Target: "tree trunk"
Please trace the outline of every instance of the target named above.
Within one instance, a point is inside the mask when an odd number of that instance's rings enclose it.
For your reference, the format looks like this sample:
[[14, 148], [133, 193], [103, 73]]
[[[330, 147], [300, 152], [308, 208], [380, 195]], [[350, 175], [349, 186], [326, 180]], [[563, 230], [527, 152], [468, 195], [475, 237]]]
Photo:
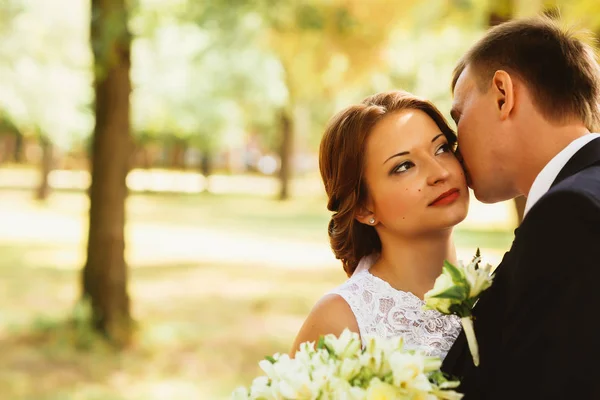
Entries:
[[83, 298], [91, 302], [93, 326], [116, 345], [126, 345], [130, 341], [132, 323], [130, 313], [130, 303], [127, 291], [127, 267], [124, 254], [125, 246], [124, 232], [125, 222], [125, 205], [127, 194], [126, 179], [130, 166], [130, 157], [133, 147], [130, 129], [130, 56], [131, 38], [127, 28], [127, 17], [125, 0], [92, 0], [91, 36], [95, 67], [95, 125], [92, 144], [92, 182], [90, 188], [89, 232], [87, 250], [87, 260], [83, 272]]
[[12, 135], [5, 134], [1, 136], [0, 137], [0, 163], [8, 162], [9, 161], [12, 154], [12, 145], [13, 139]]
[[37, 188], [35, 196], [36, 200], [45, 201], [48, 197], [50, 192], [49, 179], [49, 175], [52, 169], [53, 165], [53, 145], [50, 139], [44, 135], [40, 135], [40, 143], [42, 150], [42, 158], [40, 164], [40, 181]]
[[148, 170], [152, 168], [152, 163], [151, 159], [150, 152], [147, 145], [142, 144], [141, 146], [140, 144], [140, 150], [142, 157], [142, 168]]
[[202, 154], [200, 166], [201, 174], [203, 175], [205, 184], [203, 192], [209, 192], [210, 190], [209, 184], [210, 180], [210, 176], [212, 172], [213, 167], [212, 163], [213, 157], [210, 151], [203, 151]]
[[15, 140], [13, 150], [13, 159], [15, 163], [23, 163], [24, 159], [24, 135], [20, 132], [15, 132], [14, 136]]
[[175, 169], [184, 170], [186, 169], [185, 155], [187, 148], [187, 143], [180, 139], [174, 139], [171, 145], [170, 152], [171, 150], [171, 163], [170, 167]]
[[285, 109], [283, 109], [280, 114], [281, 130], [280, 159], [280, 168], [279, 172], [280, 184], [279, 200], [285, 200], [289, 198], [289, 186], [292, 173], [293, 141], [293, 120], [289, 112]]

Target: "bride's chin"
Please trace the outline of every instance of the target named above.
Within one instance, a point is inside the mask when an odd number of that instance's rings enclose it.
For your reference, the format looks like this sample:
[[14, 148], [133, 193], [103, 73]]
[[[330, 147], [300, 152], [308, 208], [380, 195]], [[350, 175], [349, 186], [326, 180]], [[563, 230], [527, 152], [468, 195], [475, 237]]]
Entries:
[[465, 213], [458, 213], [455, 215], [450, 216], [440, 224], [440, 229], [444, 230], [446, 229], [450, 229], [455, 227], [466, 219], [467, 215], [466, 211]]

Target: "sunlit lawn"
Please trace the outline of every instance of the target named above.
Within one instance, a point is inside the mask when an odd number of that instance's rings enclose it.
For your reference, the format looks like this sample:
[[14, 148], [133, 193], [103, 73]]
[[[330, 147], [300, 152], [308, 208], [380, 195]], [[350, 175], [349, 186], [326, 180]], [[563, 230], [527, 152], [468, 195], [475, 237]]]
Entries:
[[[346, 278], [329, 250], [325, 230], [328, 219], [323, 198], [308, 196], [284, 203], [274, 202], [270, 197], [242, 195], [132, 195], [128, 204], [129, 217], [127, 254], [131, 267], [130, 291], [134, 317], [139, 323], [134, 347], [118, 354], [106, 349], [86, 332], [79, 332], [64, 323], [70, 316], [79, 292], [79, 269], [84, 261], [87, 201], [83, 193], [54, 193], [46, 205], [34, 204], [28, 191], [0, 191], [0, 394], [1, 399], [57, 400], [62, 399], [224, 399], [238, 384], [247, 384], [258, 371], [257, 361], [265, 355], [279, 351], [286, 352], [305, 315], [318, 297]], [[486, 232], [463, 228], [457, 231], [456, 242], [466, 252], [477, 246], [497, 255], [508, 248], [513, 234], [506, 230]]]

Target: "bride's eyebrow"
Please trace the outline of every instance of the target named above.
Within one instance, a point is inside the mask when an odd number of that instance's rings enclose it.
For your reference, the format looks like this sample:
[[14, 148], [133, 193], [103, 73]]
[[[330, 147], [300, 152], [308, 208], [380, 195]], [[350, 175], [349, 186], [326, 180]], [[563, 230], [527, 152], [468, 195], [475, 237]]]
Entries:
[[432, 142], [433, 143], [434, 142], [439, 138], [442, 136], [446, 136], [442, 133], [441, 133], [437, 135], [432, 139], [431, 143]]
[[410, 152], [408, 151], [402, 151], [404, 152], [400, 152], [391, 156], [387, 159], [385, 160], [383, 164], [384, 164], [388, 161], [393, 158], [410, 154]]
[[[409, 151], [405, 151], [394, 154], [387, 159], [386, 159], [383, 164], [384, 164], [391, 159], [397, 157], [407, 155], [411, 154], [410, 153]], [[437, 135], [431, 140], [432, 143], [436, 141], [438, 139], [443, 136], [446, 136], [442, 133], [441, 133]]]

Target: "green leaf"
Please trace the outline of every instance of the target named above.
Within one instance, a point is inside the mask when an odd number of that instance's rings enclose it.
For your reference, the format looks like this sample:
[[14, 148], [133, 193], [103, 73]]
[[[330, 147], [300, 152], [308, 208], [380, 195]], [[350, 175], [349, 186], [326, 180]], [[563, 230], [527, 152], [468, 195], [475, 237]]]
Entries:
[[276, 362], [275, 358], [269, 355], [265, 357], [266, 360], [273, 364], [277, 363]]
[[460, 304], [455, 304], [450, 306], [449, 309], [450, 313], [458, 316], [462, 318], [462, 317], [466, 317], [472, 315], [472, 306], [462, 303]]
[[452, 279], [455, 284], [461, 283], [465, 281], [465, 278], [463, 272], [457, 267], [452, 264], [448, 261], [444, 259], [444, 263], [443, 268], [448, 272]]
[[465, 286], [461, 285], [457, 285], [435, 295], [431, 296], [432, 298], [447, 299], [455, 300], [459, 301], [463, 301], [467, 298], [468, 290]]
[[316, 349], [322, 349], [326, 348], [325, 343], [324, 337], [322, 336], [321, 335], [316, 345]]

